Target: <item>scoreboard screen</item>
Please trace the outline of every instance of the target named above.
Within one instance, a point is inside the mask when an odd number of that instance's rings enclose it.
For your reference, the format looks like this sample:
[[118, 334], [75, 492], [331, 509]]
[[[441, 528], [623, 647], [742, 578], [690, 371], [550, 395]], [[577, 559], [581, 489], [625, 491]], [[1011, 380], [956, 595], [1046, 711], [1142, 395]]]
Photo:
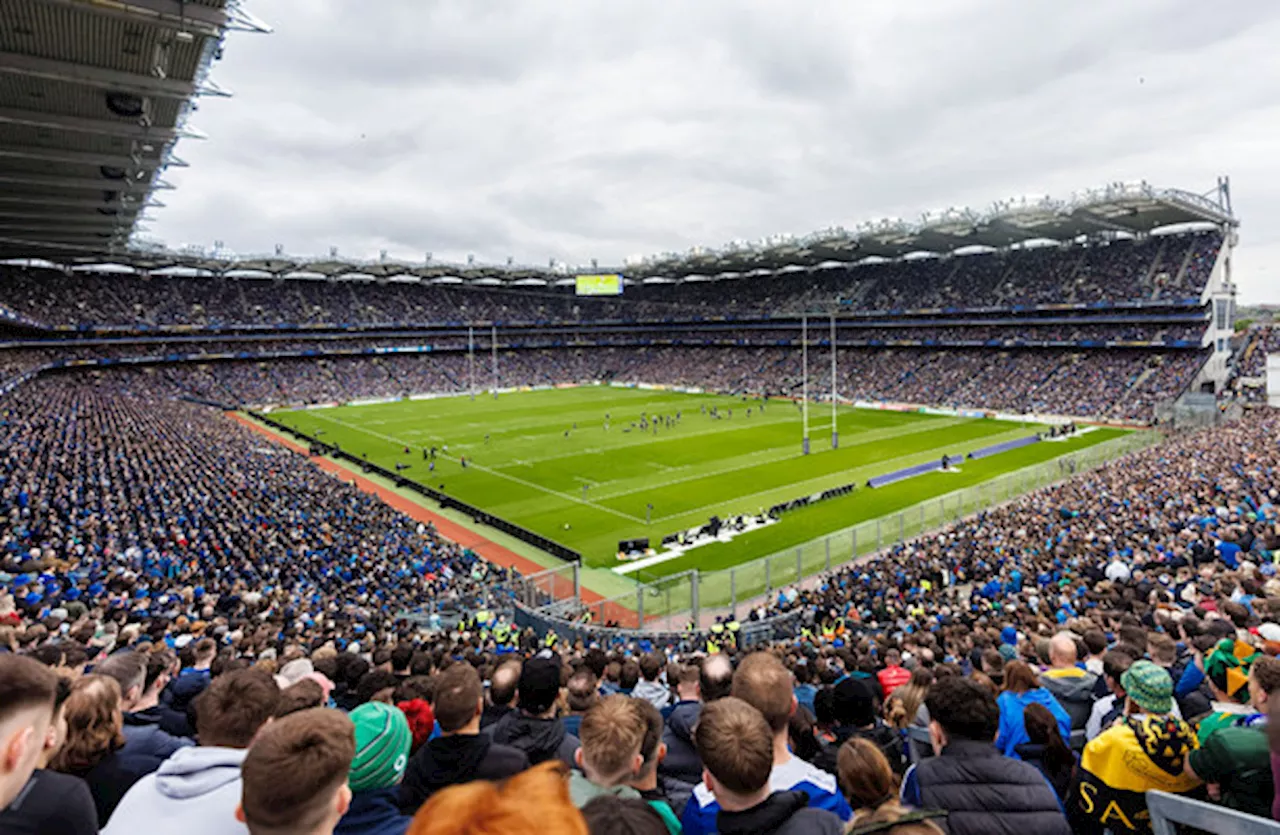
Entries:
[[599, 274], [595, 275], [576, 275], [576, 295], [583, 296], [615, 296], [623, 294], [623, 277], [619, 274]]

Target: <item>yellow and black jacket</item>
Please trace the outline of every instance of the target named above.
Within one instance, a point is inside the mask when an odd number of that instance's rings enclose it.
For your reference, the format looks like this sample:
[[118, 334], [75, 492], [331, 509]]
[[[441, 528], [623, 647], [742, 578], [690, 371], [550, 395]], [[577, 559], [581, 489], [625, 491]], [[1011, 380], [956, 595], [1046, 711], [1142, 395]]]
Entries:
[[1151, 828], [1144, 793], [1153, 790], [1182, 794], [1195, 790], [1200, 782], [1183, 774], [1186, 756], [1198, 746], [1194, 731], [1183, 720], [1167, 716], [1134, 716], [1117, 723], [1086, 745], [1071, 793], [1069, 812], [1075, 832], [1150, 832]]

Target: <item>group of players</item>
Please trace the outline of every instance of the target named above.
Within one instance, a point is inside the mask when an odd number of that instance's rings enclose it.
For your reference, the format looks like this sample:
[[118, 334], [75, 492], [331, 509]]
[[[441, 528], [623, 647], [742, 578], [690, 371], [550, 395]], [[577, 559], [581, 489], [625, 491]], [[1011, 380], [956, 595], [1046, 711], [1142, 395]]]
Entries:
[[[647, 432], [657, 435], [660, 428], [673, 429], [681, 424], [683, 417], [683, 410], [677, 409], [673, 415], [651, 415], [646, 412], [641, 412], [638, 420], [632, 421], [621, 430], [625, 433], [629, 433], [634, 431]], [[421, 448], [422, 461], [427, 462], [429, 472], [435, 473], [437, 457], [442, 454], [448, 455], [448, 444]], [[702, 404], [700, 413], [714, 420], [731, 419], [733, 415], [733, 408], [710, 405]], [[765, 408], [765, 398], [750, 398], [756, 402], [756, 406], [748, 406], [745, 411], [746, 417], [751, 417], [755, 409], [764, 414]], [[577, 422], [573, 422], [570, 427], [563, 431], [563, 437], [567, 440], [579, 428]], [[611, 413], [605, 412], [603, 426], [604, 431], [610, 431], [612, 424]], [[457, 459], [462, 469], [468, 468], [468, 461], [465, 455], [460, 455]], [[395, 466], [397, 471], [408, 469], [410, 465], [398, 462]], [[491, 434], [485, 433], [483, 443], [487, 446], [491, 441]], [[410, 446], [405, 446], [402, 453], [409, 456], [413, 451]], [[741, 401], [749, 403], [749, 398], [744, 395]]]

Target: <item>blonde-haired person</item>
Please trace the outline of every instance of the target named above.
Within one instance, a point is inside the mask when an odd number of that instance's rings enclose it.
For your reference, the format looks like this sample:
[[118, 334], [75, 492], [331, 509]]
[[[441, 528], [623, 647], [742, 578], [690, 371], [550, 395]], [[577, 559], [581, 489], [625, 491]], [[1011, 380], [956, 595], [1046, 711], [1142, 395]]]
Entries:
[[449, 787], [434, 794], [418, 811], [411, 822], [406, 835], [524, 835], [531, 832], [540, 835], [589, 835], [587, 826], [581, 814], [570, 800], [565, 766], [557, 760], [552, 760], [519, 773], [500, 784], [482, 780]]
[[[912, 674], [908, 683], [898, 688], [886, 703], [885, 710], [885, 721], [899, 731], [904, 731], [911, 726], [927, 730], [929, 723], [929, 714], [924, 702], [934, 681], [934, 673], [927, 668], [918, 667]], [[928, 754], [924, 747], [910, 739], [906, 739], [908, 750], [913, 753], [912, 762]]]
[[628, 798], [640, 798], [640, 793], [628, 784], [642, 771], [644, 763], [642, 748], [647, 725], [635, 700], [626, 695], [612, 695], [596, 703], [584, 714], [580, 727], [581, 746], [574, 755], [579, 769], [572, 772], [569, 784], [570, 795], [576, 807], [581, 808], [594, 798], [603, 794], [610, 794]]

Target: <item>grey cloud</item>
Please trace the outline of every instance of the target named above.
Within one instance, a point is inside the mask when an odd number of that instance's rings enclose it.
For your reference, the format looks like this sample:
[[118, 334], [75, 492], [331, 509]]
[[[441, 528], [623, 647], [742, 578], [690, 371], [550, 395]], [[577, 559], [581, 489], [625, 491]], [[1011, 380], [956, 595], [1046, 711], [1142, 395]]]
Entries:
[[1232, 174], [1243, 228], [1237, 271], [1245, 299], [1280, 298], [1280, 281], [1265, 259], [1280, 246], [1280, 166], [1269, 139], [1280, 131], [1280, 66], [1272, 59], [1280, 28], [1280, 7], [1264, 0], [1242, 0], [1225, 8], [1191, 0], [1084, 0], [1072, 4], [979, 0], [932, 3], [752, 0], [701, 0], [697, 3], [573, 0], [486, 4], [449, 0], [278, 0], [253, 6], [277, 28], [271, 37], [232, 35], [214, 78], [237, 92], [235, 100], [205, 102], [194, 121], [212, 140], [180, 146], [192, 168], [168, 173], [177, 186], [152, 227], [170, 243], [224, 241], [237, 251], [267, 251], [277, 240], [300, 254], [337, 245], [348, 255], [371, 258], [382, 248], [417, 260], [429, 249], [441, 258], [586, 262], [789, 233], [960, 204], [978, 206], [1018, 193], [1068, 193], [1121, 178], [1204, 191], [1219, 173]]

